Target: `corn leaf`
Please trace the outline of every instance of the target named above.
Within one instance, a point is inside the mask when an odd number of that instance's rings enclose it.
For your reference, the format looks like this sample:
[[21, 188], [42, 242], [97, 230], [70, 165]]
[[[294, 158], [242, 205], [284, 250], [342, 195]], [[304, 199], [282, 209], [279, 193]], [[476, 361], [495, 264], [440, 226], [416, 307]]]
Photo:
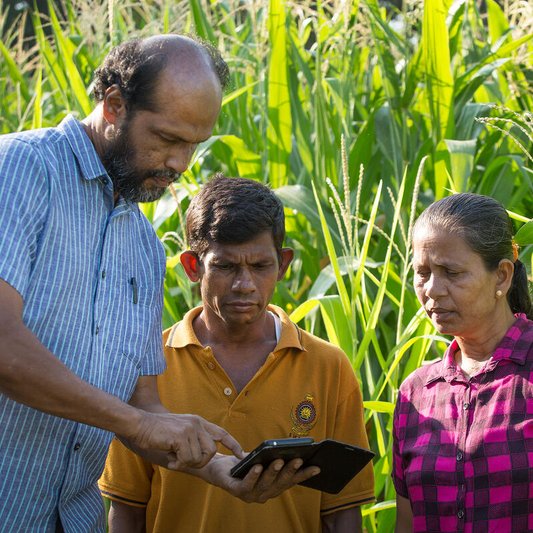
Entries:
[[269, 180], [273, 187], [277, 188], [287, 184], [289, 155], [291, 150], [291, 142], [292, 122], [287, 70], [286, 11], [285, 0], [269, 0], [269, 34], [272, 47], [269, 60], [268, 73], [268, 124], [267, 131]]
[[452, 108], [453, 86], [453, 79], [450, 64], [449, 38], [446, 23], [447, 14], [443, 0], [427, 0], [424, 4], [424, 14], [422, 36], [422, 47], [424, 55], [425, 76], [428, 90], [427, 94], [431, 116], [434, 138], [438, 143], [443, 137], [452, 138], [454, 129]]

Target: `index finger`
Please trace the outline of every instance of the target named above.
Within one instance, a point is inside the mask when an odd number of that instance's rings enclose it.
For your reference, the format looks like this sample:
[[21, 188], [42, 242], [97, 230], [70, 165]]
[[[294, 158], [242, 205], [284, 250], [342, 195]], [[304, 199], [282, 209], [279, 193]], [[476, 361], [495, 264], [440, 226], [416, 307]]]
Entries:
[[208, 423], [207, 430], [213, 439], [215, 441], [219, 442], [233, 453], [238, 459], [243, 459], [246, 455], [242, 448], [236, 439], [231, 436], [227, 431], [220, 427], [212, 423]]

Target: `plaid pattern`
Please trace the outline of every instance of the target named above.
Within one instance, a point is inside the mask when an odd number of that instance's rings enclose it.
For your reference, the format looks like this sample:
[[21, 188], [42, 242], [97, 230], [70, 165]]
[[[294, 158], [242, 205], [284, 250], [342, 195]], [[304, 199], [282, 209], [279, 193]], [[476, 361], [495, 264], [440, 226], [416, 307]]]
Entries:
[[417, 370], [406, 379], [400, 389], [394, 417], [393, 478], [397, 493], [410, 500], [413, 513], [413, 531], [470, 532], [496, 531], [500, 533], [533, 531], [533, 322], [526, 319], [524, 315], [519, 316], [508, 331], [491, 358], [478, 374], [467, 380], [455, 363], [454, 354], [459, 347], [454, 339], [442, 360]]

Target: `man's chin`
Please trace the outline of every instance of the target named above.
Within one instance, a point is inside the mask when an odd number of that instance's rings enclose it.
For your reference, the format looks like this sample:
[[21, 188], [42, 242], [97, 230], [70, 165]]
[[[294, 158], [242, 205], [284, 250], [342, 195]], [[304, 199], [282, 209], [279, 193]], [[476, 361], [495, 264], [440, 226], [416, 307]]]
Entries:
[[160, 199], [164, 194], [168, 187], [154, 187], [152, 188], [143, 190], [139, 193], [135, 202], [140, 203], [147, 203], [156, 201]]
[[124, 191], [120, 194], [128, 201], [136, 203], [147, 203], [156, 201], [160, 199], [164, 194], [167, 189], [167, 186], [161, 187], [155, 186], [147, 187], [137, 188], [134, 190]]

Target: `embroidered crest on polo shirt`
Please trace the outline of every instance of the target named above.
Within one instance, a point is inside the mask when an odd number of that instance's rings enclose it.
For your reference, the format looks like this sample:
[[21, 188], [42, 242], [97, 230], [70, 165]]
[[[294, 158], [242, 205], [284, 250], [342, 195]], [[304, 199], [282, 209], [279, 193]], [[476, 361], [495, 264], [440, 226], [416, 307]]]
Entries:
[[316, 423], [317, 419], [317, 411], [313, 402], [314, 398], [311, 394], [306, 394], [305, 399], [298, 404], [296, 408], [292, 408], [290, 414], [293, 425], [289, 437], [300, 437], [307, 436]]

